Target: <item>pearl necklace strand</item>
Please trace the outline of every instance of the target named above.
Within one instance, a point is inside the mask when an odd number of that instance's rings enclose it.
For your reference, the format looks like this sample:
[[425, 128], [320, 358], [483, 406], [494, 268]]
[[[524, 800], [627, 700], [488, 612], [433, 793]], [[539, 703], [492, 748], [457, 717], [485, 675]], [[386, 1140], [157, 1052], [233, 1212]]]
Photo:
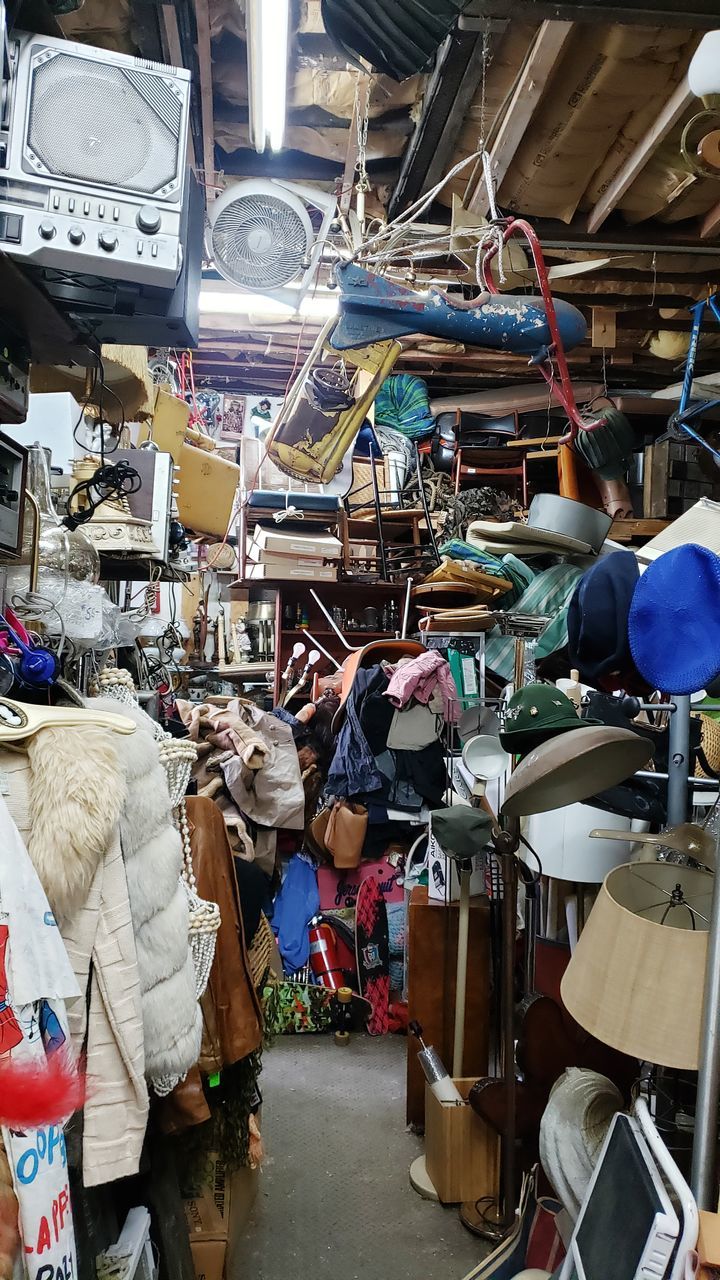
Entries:
[[205, 993], [215, 954], [217, 934], [221, 924], [220, 908], [217, 903], [202, 899], [197, 892], [197, 885], [193, 867], [189, 825], [184, 797], [177, 808], [178, 823], [183, 845], [183, 866], [182, 879], [187, 897], [189, 910], [189, 937], [196, 978], [196, 992], [198, 999]]
[[165, 769], [167, 775], [172, 808], [176, 809], [185, 795], [197, 757], [197, 745], [188, 739], [176, 739], [161, 730], [162, 736], [157, 734], [160, 759]]
[[137, 706], [136, 688], [132, 676], [127, 670], [115, 667], [106, 667], [95, 675], [92, 685], [93, 696], [106, 696], [126, 705], [132, 705]]

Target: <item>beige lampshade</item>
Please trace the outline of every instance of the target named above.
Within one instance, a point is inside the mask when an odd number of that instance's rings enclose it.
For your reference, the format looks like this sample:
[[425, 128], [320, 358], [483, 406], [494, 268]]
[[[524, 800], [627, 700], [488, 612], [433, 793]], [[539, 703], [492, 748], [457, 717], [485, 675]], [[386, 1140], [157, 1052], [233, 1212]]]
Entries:
[[[148, 367], [147, 348], [143, 347], [115, 344], [104, 344], [101, 349], [105, 384], [113, 394], [103, 396], [103, 417], [110, 423], [119, 424], [124, 416], [128, 421], [138, 416], [152, 415], [155, 397], [155, 391]], [[81, 403], [87, 400], [88, 369], [81, 365], [32, 365], [31, 369], [30, 388], [32, 392], [49, 392], [68, 391]], [[89, 415], [99, 414], [98, 406], [88, 402], [86, 408]], [[93, 360], [88, 358], [90, 375], [95, 368]]]
[[654, 745], [630, 730], [602, 726], [573, 729], [542, 744], [527, 754], [514, 771], [506, 788], [502, 811], [504, 816], [517, 817], [546, 812], [583, 800], [623, 781], [648, 764], [654, 753]]
[[[631, 1056], [663, 1066], [696, 1070], [698, 1066], [708, 927], [713, 879], [708, 873], [667, 863], [637, 863], [620, 865], [607, 876], [578, 941], [561, 984], [562, 999], [569, 1013], [583, 1028], [599, 1040]], [[670, 905], [677, 888], [693, 913], [684, 905]]]

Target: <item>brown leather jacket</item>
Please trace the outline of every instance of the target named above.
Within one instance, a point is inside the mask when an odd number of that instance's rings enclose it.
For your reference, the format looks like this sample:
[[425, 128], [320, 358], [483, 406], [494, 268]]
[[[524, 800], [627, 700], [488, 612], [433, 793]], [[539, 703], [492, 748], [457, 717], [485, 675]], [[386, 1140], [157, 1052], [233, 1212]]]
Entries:
[[186, 801], [193, 865], [199, 896], [219, 904], [221, 915], [221, 926], [218, 932], [215, 955], [207, 989], [200, 1002], [203, 1015], [203, 1039], [198, 1071], [195, 1067], [161, 1104], [161, 1124], [165, 1132], [176, 1132], [206, 1120], [210, 1115], [202, 1088], [200, 1074], [210, 1075], [240, 1060], [259, 1047], [262, 1040], [262, 1014], [250, 973], [244, 936], [240, 903], [232, 852], [221, 812], [213, 800], [205, 797], [188, 797]]
[[232, 854], [222, 814], [213, 800], [202, 797], [188, 797], [186, 803], [193, 863], [199, 897], [219, 903], [222, 922], [217, 938], [215, 957], [207, 990], [201, 1000], [204, 1026], [202, 1047], [199, 1065], [202, 1072], [210, 1074], [245, 1057], [260, 1046], [262, 1039], [262, 1015], [250, 973], [245, 943], [240, 902]]

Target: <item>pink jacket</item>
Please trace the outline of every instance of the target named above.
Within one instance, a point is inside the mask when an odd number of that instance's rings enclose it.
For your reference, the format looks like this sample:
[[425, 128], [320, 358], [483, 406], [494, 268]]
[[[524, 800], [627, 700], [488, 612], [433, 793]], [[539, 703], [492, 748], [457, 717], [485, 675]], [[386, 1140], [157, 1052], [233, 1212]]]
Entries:
[[435, 650], [422, 653], [413, 659], [399, 664], [391, 678], [385, 694], [396, 708], [401, 709], [408, 704], [411, 698], [422, 704], [427, 704], [437, 688], [442, 695], [444, 719], [454, 722], [459, 719], [460, 712], [458, 692], [448, 662]]

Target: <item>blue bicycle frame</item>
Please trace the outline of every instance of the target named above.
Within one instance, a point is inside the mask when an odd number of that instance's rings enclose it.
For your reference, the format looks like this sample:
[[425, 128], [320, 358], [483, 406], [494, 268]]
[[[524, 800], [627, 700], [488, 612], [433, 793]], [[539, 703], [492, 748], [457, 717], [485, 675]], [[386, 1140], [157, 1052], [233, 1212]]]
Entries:
[[678, 410], [671, 417], [669, 426], [683, 431], [696, 443], [708, 451], [720, 462], [720, 453], [715, 449], [694, 430], [690, 423], [696, 420], [701, 420], [704, 413], [720, 405], [720, 398], [712, 401], [700, 401], [692, 404], [692, 388], [698, 347], [703, 320], [706, 310], [710, 309], [716, 320], [720, 325], [720, 294], [715, 294], [690, 308], [693, 318], [683, 383]]

